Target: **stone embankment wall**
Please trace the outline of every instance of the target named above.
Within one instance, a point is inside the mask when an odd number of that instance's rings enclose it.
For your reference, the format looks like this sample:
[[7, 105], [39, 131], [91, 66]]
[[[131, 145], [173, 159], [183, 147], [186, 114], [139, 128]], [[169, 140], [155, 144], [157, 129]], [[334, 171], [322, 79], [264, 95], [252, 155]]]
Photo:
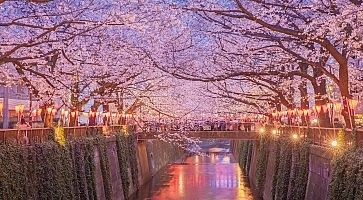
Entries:
[[0, 199], [107, 199], [120, 200], [127, 199], [144, 184], [151, 179], [154, 174], [169, 163], [178, 159], [183, 155], [183, 151], [168, 143], [156, 140], [147, 140], [137, 141], [133, 137], [122, 134], [117, 134], [116, 136], [87, 138], [61, 144], [52, 141], [34, 146], [4, 145], [0, 145]]
[[363, 199], [363, 164], [362, 166], [363, 153], [363, 149], [354, 149], [336, 152], [332, 149], [315, 146], [303, 141], [294, 141], [287, 139], [265, 139], [258, 141], [232, 141], [232, 151], [239, 162], [241, 167], [249, 177], [250, 183], [258, 199], [273, 200], [323, 200], [330, 199], [334, 200], [345, 199]]

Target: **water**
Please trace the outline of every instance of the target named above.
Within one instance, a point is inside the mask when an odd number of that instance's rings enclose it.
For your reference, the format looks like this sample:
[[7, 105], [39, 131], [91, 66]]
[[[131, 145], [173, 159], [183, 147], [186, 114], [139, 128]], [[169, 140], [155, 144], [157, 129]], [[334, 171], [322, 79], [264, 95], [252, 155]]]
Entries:
[[209, 156], [198, 156], [196, 155], [188, 157], [184, 160], [173, 164], [169, 166], [153, 177], [152, 181], [142, 187], [133, 200], [143, 200], [147, 199], [158, 200], [232, 200], [252, 200], [253, 198], [252, 193], [248, 185], [247, 179], [243, 174], [240, 168], [233, 157], [228, 151], [228, 146], [221, 148], [223, 144], [209, 146], [206, 144], [203, 148], [204, 151], [209, 152]]

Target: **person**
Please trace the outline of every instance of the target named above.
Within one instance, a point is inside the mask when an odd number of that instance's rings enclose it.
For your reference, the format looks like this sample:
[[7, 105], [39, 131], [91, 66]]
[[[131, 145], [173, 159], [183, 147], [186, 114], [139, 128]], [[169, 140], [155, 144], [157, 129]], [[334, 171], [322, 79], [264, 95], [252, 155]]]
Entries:
[[[22, 116], [20, 120], [20, 123], [17, 125], [18, 129], [23, 129], [31, 128], [30, 127], [28, 123], [26, 123], [24, 116]], [[19, 130], [18, 133], [19, 134], [23, 135], [22, 136], [22, 138], [20, 139], [22, 139], [21, 143], [24, 144], [29, 144], [29, 139], [27, 135], [27, 130], [23, 131], [21, 131]]]
[[29, 124], [26, 122], [24, 116], [22, 116], [20, 122], [17, 126], [19, 129], [23, 129], [30, 128]]

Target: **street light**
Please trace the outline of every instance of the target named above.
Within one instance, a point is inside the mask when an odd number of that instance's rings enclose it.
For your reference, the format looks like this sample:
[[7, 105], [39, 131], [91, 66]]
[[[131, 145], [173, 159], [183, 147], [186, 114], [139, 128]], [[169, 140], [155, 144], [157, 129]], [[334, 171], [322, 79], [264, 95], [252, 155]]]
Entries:
[[264, 128], [260, 128], [260, 131], [259, 129], [260, 134], [262, 134], [266, 131], [265, 130]]
[[338, 145], [337, 141], [335, 140], [334, 139], [331, 143], [331, 144], [333, 147], [337, 147]]

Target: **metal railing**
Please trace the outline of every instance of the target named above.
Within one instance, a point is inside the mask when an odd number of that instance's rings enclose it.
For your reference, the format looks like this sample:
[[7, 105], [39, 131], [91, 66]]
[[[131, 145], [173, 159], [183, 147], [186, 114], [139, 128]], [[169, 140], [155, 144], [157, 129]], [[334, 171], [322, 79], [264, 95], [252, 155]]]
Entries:
[[[283, 126], [278, 128], [281, 134], [284, 135], [290, 135], [294, 134], [299, 135], [297, 136], [303, 138], [305, 137], [310, 139], [314, 145], [323, 146], [328, 147], [326, 146], [331, 146], [333, 141], [337, 141], [338, 137], [338, 133], [344, 129], [340, 128], [327, 128], [317, 127], [297, 126]], [[345, 133], [344, 138], [347, 144], [352, 146], [355, 140], [359, 146], [362, 146], [363, 142], [363, 130], [361, 129], [357, 129], [355, 135], [352, 134], [352, 130], [344, 130]]]
[[[277, 128], [280, 135], [282, 136], [289, 137], [295, 134], [299, 137], [303, 138], [305, 137], [310, 139], [315, 145], [324, 146], [331, 146], [332, 141], [337, 140], [338, 134], [342, 129], [340, 128], [323, 128], [317, 127], [295, 126], [282, 126]], [[50, 128], [30, 128], [28, 129], [0, 129], [0, 144], [9, 143], [28, 144], [32, 145], [36, 143], [41, 143], [49, 140], [53, 130]], [[110, 135], [121, 129], [121, 125], [114, 125], [110, 126], [90, 126], [68, 127], [64, 127], [64, 133], [66, 140], [71, 140], [77, 138], [101, 135]], [[345, 139], [348, 144], [353, 144], [353, 140], [357, 142], [359, 146], [363, 146], [363, 129], [358, 129], [354, 136], [350, 130], [345, 130]], [[198, 133], [204, 137], [207, 134], [213, 134], [216, 132], [229, 132], [226, 130], [212, 131], [207, 130], [203, 131], [184, 131], [189, 133], [198, 132], [206, 132], [204, 133]], [[159, 132], [157, 131], [135, 133], [145, 137], [149, 134], [168, 132], [179, 132], [177, 131], [165, 130]], [[246, 132], [245, 130], [234, 131], [235, 132]], [[274, 128], [269, 125], [269, 129]]]
[[[12, 143], [23, 144], [27, 144], [32, 145], [38, 143], [42, 143], [47, 141], [51, 139], [51, 135], [54, 131], [50, 128], [29, 128], [25, 129], [0, 129], [0, 144]], [[105, 135], [112, 134], [122, 126], [116, 125], [114, 126], [90, 126], [68, 127], [64, 127], [64, 135], [67, 140], [71, 140], [77, 138], [93, 136], [104, 134]]]

